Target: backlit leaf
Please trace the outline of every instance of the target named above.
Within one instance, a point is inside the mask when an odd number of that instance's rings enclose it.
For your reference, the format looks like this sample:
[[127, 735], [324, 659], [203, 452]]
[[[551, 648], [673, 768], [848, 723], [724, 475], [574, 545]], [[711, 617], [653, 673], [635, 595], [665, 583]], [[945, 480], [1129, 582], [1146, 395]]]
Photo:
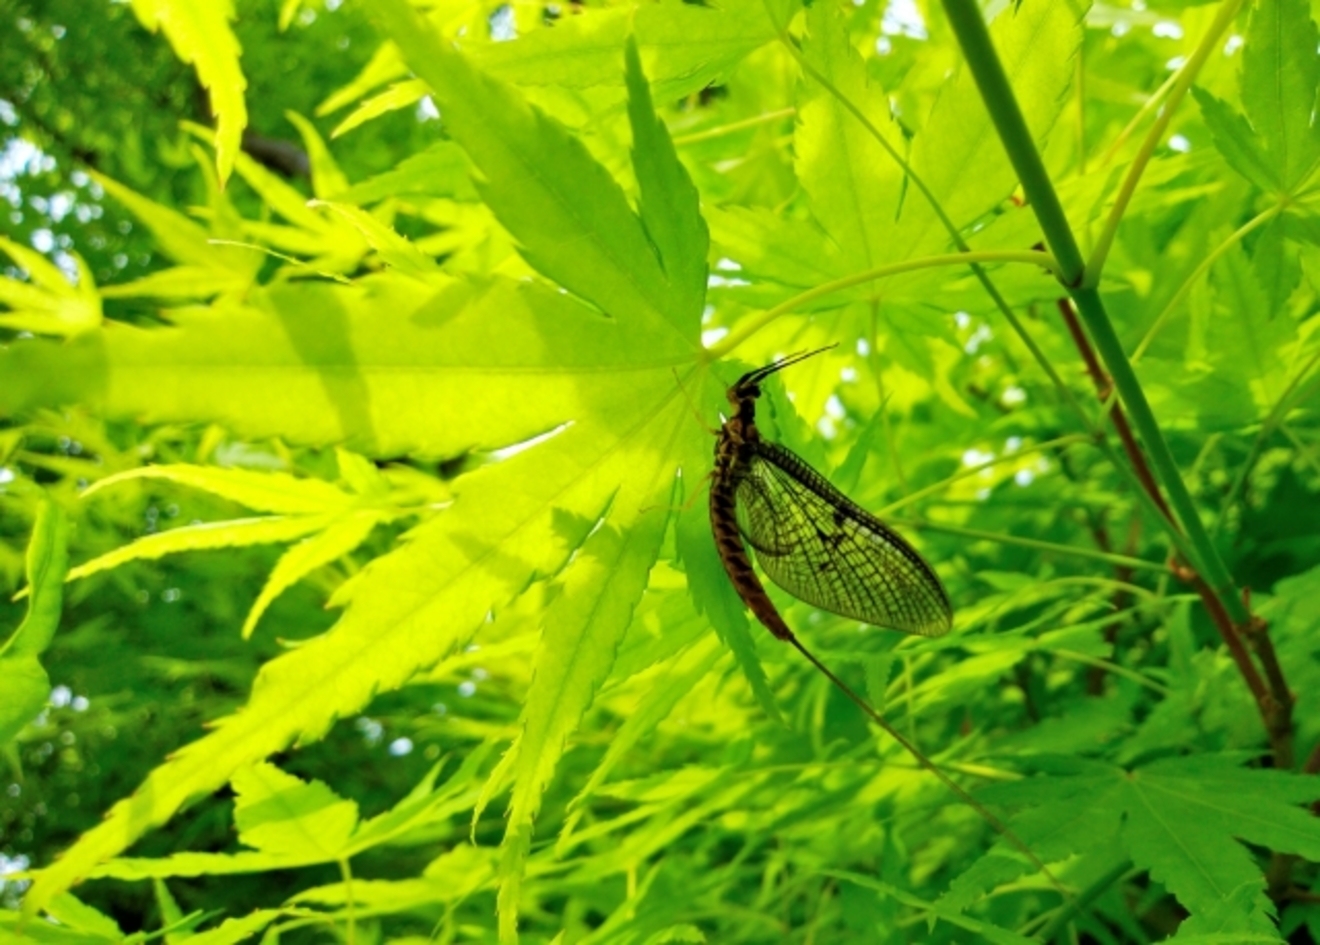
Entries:
[[219, 120], [215, 136], [218, 173], [222, 184], [231, 173], [247, 118], [243, 94], [247, 84], [239, 65], [240, 49], [229, 24], [235, 14], [228, 0], [200, 3], [182, 0], [133, 0], [133, 7], [144, 26], [153, 31], [161, 28], [181, 59], [194, 65], [201, 83], [210, 92], [210, 107]]

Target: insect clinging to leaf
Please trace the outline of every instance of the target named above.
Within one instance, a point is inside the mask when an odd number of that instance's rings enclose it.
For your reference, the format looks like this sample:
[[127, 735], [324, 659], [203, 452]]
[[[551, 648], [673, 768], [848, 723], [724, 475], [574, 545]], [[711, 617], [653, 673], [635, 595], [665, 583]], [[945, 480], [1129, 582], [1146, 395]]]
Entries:
[[839, 615], [922, 636], [942, 636], [952, 628], [952, 610], [949, 598], [935, 571], [902, 537], [857, 505], [789, 449], [761, 437], [754, 414], [764, 381], [775, 373], [829, 349], [823, 348], [782, 358], [745, 374], [727, 390], [733, 412], [718, 429], [709, 500], [711, 523], [719, 557], [741, 600], [775, 637], [792, 645], [873, 721], [1028, 858], [1066, 898], [1070, 895], [1026, 844], [848, 686], [801, 642], [782, 618], [756, 574], [746, 547], [750, 545], [760, 566], [773, 582], [797, 598]]
[[903, 538], [854, 503], [793, 452], [761, 437], [754, 415], [763, 382], [774, 373], [829, 349], [824, 348], [783, 358], [742, 376], [727, 392], [734, 412], [718, 430], [710, 497], [711, 522], [720, 558], [741, 598], [760, 621], [780, 640], [795, 639], [768, 597], [751, 564], [744, 540], [754, 550], [757, 563], [773, 582], [797, 598], [828, 611], [874, 625], [926, 636], [943, 635], [953, 624], [949, 598], [935, 572]]

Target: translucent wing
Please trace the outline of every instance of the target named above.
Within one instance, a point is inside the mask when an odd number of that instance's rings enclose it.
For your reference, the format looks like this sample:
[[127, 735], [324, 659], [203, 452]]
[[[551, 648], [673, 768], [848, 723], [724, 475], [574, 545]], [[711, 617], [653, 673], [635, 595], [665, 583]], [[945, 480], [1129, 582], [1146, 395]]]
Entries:
[[794, 596], [823, 609], [878, 626], [926, 636], [938, 636], [951, 629], [952, 613], [948, 597], [935, 573], [907, 542], [869, 513], [857, 506], [792, 452], [777, 444], [760, 441], [741, 472], [736, 494], [744, 536], [755, 551], [758, 564], [775, 583]]

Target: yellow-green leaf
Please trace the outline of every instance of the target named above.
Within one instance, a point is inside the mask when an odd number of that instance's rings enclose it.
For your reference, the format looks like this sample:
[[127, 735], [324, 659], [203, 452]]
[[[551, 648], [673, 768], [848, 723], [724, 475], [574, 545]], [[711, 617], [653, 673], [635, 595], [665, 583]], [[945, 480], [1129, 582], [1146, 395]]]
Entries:
[[246, 84], [239, 62], [240, 47], [228, 22], [235, 17], [231, 0], [132, 0], [133, 7], [144, 26], [150, 30], [162, 29], [180, 59], [195, 66], [200, 82], [210, 92], [210, 105], [218, 120], [215, 139], [218, 174], [222, 183], [228, 178], [240, 147], [242, 133], [247, 123], [247, 113], [243, 95]]
[[362, 511], [344, 518], [331, 524], [322, 531], [303, 540], [289, 549], [277, 563], [246, 619], [242, 631], [243, 638], [249, 638], [268, 606], [284, 591], [315, 569], [336, 560], [351, 551], [363, 542], [383, 516], [378, 511]]
[[30, 281], [26, 282], [5, 276], [0, 278], [0, 302], [9, 306], [10, 311], [0, 311], [0, 327], [40, 334], [71, 336], [99, 326], [102, 320], [101, 299], [92, 276], [82, 258], [75, 253], [69, 254], [77, 266], [78, 277], [75, 285], [55, 266], [39, 253], [0, 236], [0, 250], [7, 254], [27, 272]]
[[325, 514], [289, 517], [277, 516], [222, 521], [185, 526], [146, 536], [69, 570], [67, 579], [71, 582], [134, 560], [158, 558], [168, 554], [190, 551], [287, 541], [327, 527], [333, 519]]
[[99, 480], [82, 493], [84, 499], [125, 481], [149, 479], [166, 481], [206, 491], [257, 511], [289, 515], [333, 512], [344, 509], [354, 503], [354, 497], [330, 484], [315, 478], [297, 478], [286, 473], [245, 470], [182, 464], [137, 467]]
[[49, 500], [42, 500], [27, 550], [26, 565], [29, 596], [27, 613], [23, 621], [0, 648], [0, 747], [7, 745], [17, 734], [44, 706], [50, 693], [49, 679], [39, 659], [56, 632], [62, 610], [63, 586], [68, 560], [67, 544], [68, 526], [65, 512]]

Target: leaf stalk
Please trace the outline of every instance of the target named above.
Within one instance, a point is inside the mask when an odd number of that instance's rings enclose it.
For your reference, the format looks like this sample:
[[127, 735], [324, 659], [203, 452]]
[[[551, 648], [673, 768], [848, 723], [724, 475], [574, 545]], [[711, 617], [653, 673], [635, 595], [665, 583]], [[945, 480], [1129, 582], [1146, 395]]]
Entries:
[[873, 268], [822, 284], [795, 296], [753, 318], [744, 319], [730, 335], [706, 351], [707, 361], [725, 357], [755, 334], [779, 318], [817, 300], [867, 282], [922, 269], [983, 263], [1018, 263], [1039, 266], [1058, 276], [1059, 272], [1054, 260], [1048, 253], [1037, 251], [983, 251], [936, 255]]
[[1244, 0], [1225, 0], [1211, 25], [1179, 72], [1155, 120], [1143, 141], [1121, 184], [1114, 204], [1086, 265], [1086, 284], [1093, 287], [1098, 284], [1118, 227], [1135, 192], [1140, 179], [1165, 133], [1175, 112], [1220, 38], [1234, 20], [1243, 5]]

